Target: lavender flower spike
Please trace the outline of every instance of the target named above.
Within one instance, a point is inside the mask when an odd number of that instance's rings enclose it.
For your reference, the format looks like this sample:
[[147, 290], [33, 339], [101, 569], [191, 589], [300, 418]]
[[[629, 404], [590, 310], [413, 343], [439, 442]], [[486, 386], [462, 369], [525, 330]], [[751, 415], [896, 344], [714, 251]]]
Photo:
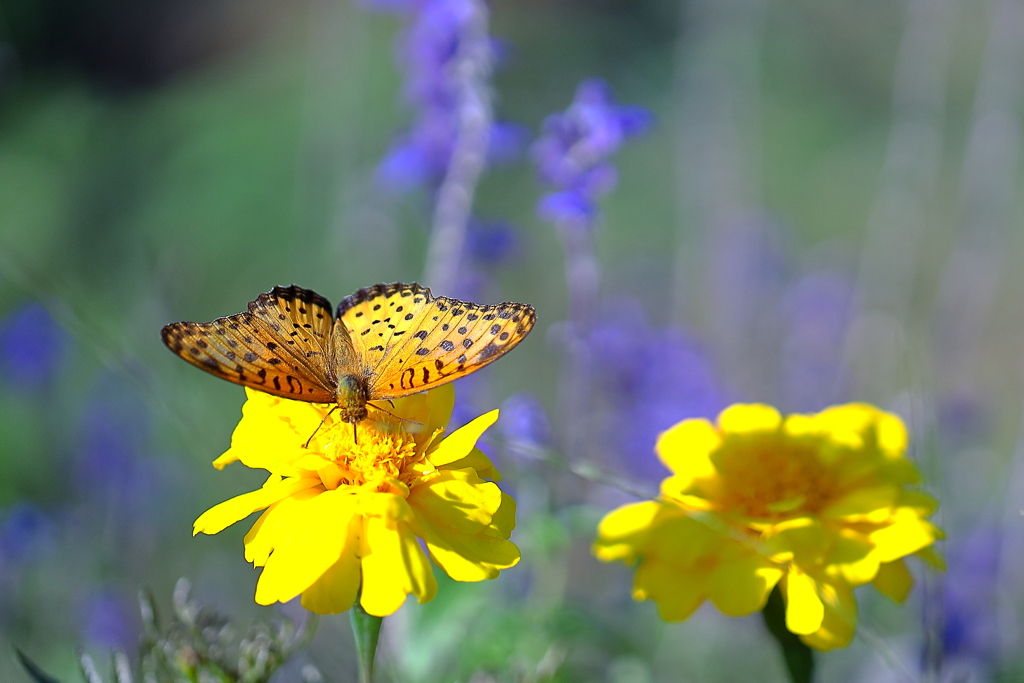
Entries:
[[446, 0], [459, 5], [462, 29], [454, 60], [449, 64], [457, 110], [457, 129], [455, 142], [444, 180], [437, 193], [433, 223], [433, 231], [428, 250], [425, 280], [442, 292], [452, 288], [462, 254], [475, 189], [486, 162], [493, 116], [489, 80], [491, 73], [491, 46], [488, 31], [488, 10], [483, 0]]
[[619, 149], [624, 141], [647, 130], [653, 122], [653, 115], [645, 107], [616, 105], [606, 83], [599, 79], [589, 79], [580, 84], [573, 102], [566, 111], [549, 116], [544, 122], [542, 135], [532, 147], [532, 155], [537, 165], [539, 179], [554, 190], [540, 199], [537, 210], [541, 218], [556, 223], [567, 223], [581, 227], [590, 226], [597, 217], [596, 199], [615, 187], [618, 178], [615, 168], [608, 159]]
[[551, 115], [544, 121], [542, 134], [532, 147], [532, 155], [538, 169], [538, 178], [553, 190], [542, 197], [537, 206], [539, 216], [555, 225], [566, 252], [566, 274], [569, 293], [570, 321], [577, 335], [585, 334], [596, 308], [598, 280], [598, 267], [588, 231], [598, 218], [597, 199], [615, 187], [618, 174], [609, 159], [622, 145], [625, 140], [646, 131], [653, 122], [653, 114], [644, 107], [619, 105], [614, 102], [608, 85], [602, 79], [587, 79], [578, 86], [573, 103], [563, 112]]
[[578, 87], [573, 103], [563, 112], [549, 116], [544, 123], [542, 135], [532, 147], [532, 154], [538, 168], [538, 177], [553, 190], [541, 198], [537, 208], [540, 217], [553, 223], [563, 244], [569, 309], [564, 341], [566, 356], [559, 387], [559, 404], [563, 407], [564, 451], [573, 462], [589, 451], [590, 385], [591, 350], [587, 342], [597, 308], [600, 271], [590, 230], [598, 218], [597, 199], [616, 185], [616, 170], [609, 160], [626, 139], [642, 132], [651, 125], [653, 117], [645, 108], [615, 104], [606, 82], [591, 78]]

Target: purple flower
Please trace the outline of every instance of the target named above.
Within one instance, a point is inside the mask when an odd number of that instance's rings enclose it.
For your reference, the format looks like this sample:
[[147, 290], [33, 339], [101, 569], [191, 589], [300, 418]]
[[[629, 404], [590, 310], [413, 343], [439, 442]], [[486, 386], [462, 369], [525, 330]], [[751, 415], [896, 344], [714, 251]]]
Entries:
[[30, 303], [16, 310], [0, 323], [0, 367], [6, 380], [21, 388], [36, 388], [48, 384], [55, 377], [62, 354], [67, 344], [66, 334], [39, 303]]
[[595, 326], [587, 341], [594, 368], [591, 375], [602, 379], [596, 388], [605, 397], [612, 412], [606, 423], [609, 433], [606, 438], [620, 458], [629, 463], [629, 469], [651, 479], [662, 479], [666, 470], [653, 452], [659, 434], [681, 420], [697, 417], [714, 418], [728, 403], [706, 352], [683, 330], [651, 328], [638, 304], [619, 301], [612, 307], [614, 315]]
[[137, 618], [130, 602], [121, 598], [109, 591], [101, 591], [84, 597], [80, 606], [80, 617], [82, 624], [83, 635], [87, 641], [103, 648], [112, 649], [128, 650], [135, 645], [138, 638]]
[[550, 446], [552, 439], [551, 427], [547, 413], [540, 401], [529, 393], [517, 393], [506, 399], [502, 404], [499, 423], [503, 436], [508, 442], [536, 449], [544, 448]]
[[421, 148], [410, 141], [406, 135], [395, 141], [378, 166], [375, 174], [377, 182], [381, 185], [400, 192], [406, 192], [411, 191], [425, 184], [432, 174], [428, 157]]
[[[456, 69], [456, 60], [477, 10], [471, 0], [374, 0], [367, 3], [372, 8], [398, 12], [407, 18], [407, 27], [400, 40], [397, 59], [404, 74], [403, 94], [415, 113], [415, 118], [409, 129], [397, 138], [378, 168], [377, 179], [382, 186], [397, 191], [404, 192], [423, 187], [436, 190], [446, 174], [459, 134], [461, 80]], [[497, 123], [491, 126], [487, 158], [491, 164], [509, 163], [518, 159], [525, 144], [526, 136], [524, 127], [511, 124]], [[485, 55], [488, 62], [493, 61], [493, 55]]]
[[942, 635], [944, 656], [949, 661], [981, 668], [992, 667], [998, 653], [999, 641], [999, 627], [997, 609], [999, 591], [997, 584], [1002, 541], [1002, 537], [996, 525], [989, 523], [982, 523], [963, 538], [951, 538], [947, 546], [948, 568], [945, 579], [944, 625]]
[[564, 224], [582, 228], [588, 226], [597, 218], [597, 207], [595, 202], [585, 194], [577, 191], [563, 191], [546, 194], [538, 203], [537, 212], [541, 219], [558, 224]]
[[3, 515], [0, 524], [0, 566], [7, 564], [18, 564], [30, 558], [53, 539], [53, 523], [43, 510], [31, 503], [19, 502], [10, 507]]
[[493, 166], [507, 165], [519, 160], [530, 138], [530, 132], [526, 127], [519, 124], [504, 122], [495, 122], [490, 131], [489, 144], [487, 156], [489, 163]]
[[576, 222], [581, 220], [592, 221], [596, 213], [595, 200], [612, 189], [617, 181], [617, 173], [608, 158], [618, 151], [625, 140], [645, 132], [653, 122], [653, 115], [643, 107], [618, 105], [613, 101], [609, 87], [601, 79], [589, 79], [578, 87], [574, 101], [566, 111], [550, 116], [545, 120], [541, 136], [531, 149], [540, 180], [556, 190], [541, 200], [538, 210], [544, 220]]
[[949, 452], [962, 451], [971, 444], [982, 441], [991, 428], [992, 410], [985, 398], [969, 388], [964, 388], [938, 399], [937, 406], [939, 432], [945, 447]]
[[76, 479], [87, 490], [94, 488], [105, 491], [110, 488], [121, 489], [133, 475], [137, 461], [142, 454], [148, 431], [148, 415], [143, 402], [139, 401], [130, 387], [112, 375], [103, 375], [94, 391], [92, 400], [84, 407], [81, 419], [81, 429], [78, 439], [77, 469], [79, 473]]
[[483, 221], [475, 220], [468, 223], [466, 253], [472, 260], [481, 264], [492, 266], [508, 262], [519, 255], [521, 246], [516, 227], [504, 221]]

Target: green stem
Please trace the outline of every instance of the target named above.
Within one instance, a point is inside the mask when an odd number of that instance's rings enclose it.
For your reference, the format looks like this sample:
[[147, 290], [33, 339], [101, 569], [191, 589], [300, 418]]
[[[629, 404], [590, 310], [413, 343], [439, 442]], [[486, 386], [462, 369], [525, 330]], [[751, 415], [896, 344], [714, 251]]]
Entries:
[[372, 683], [375, 656], [378, 640], [383, 618], [370, 615], [365, 612], [357, 599], [350, 611], [350, 617], [359, 663], [359, 683]]
[[775, 585], [762, 612], [766, 627], [778, 644], [786, 664], [790, 679], [794, 683], [812, 683], [814, 676], [814, 663], [813, 652], [798, 636], [787, 629], [785, 623], [785, 603], [778, 585]]

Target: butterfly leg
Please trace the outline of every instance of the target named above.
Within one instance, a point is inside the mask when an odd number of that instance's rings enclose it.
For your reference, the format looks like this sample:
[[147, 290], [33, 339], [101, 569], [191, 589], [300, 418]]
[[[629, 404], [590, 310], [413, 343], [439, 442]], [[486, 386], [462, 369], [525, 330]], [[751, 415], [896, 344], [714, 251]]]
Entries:
[[302, 447], [307, 449], [312, 439], [319, 430], [323, 425], [326, 420], [339, 406], [335, 405], [331, 409], [322, 419], [318, 426], [307, 440], [307, 441]]
[[[422, 426], [422, 423], [407, 419], [394, 414], [380, 407], [369, 402], [367, 402], [367, 405], [383, 413], [401, 421]], [[394, 409], [393, 401], [388, 400], [388, 401]]]

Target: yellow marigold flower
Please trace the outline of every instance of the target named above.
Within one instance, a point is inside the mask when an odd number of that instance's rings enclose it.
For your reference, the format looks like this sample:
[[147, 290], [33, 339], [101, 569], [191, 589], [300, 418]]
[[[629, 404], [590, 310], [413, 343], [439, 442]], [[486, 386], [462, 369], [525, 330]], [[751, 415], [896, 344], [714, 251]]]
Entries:
[[768, 405], [733, 405], [722, 412], [715, 425], [704, 419], [684, 420], [660, 436], [657, 454], [673, 473], [662, 482], [660, 499], [625, 506], [608, 514], [599, 525], [594, 551], [599, 560], [637, 563], [633, 597], [656, 600], [661, 617], [670, 621], [686, 619], [707, 597], [726, 615], [737, 616], [760, 610], [777, 583], [786, 599], [786, 626], [812, 648], [826, 650], [847, 645], [854, 634], [858, 612], [852, 588], [870, 582], [891, 598], [902, 603], [913, 583], [902, 558], [915, 553], [939, 568], [942, 562], [931, 546], [943, 532], [926, 520], [938, 503], [925, 493], [907, 487], [919, 481], [917, 470], [905, 455], [907, 432], [899, 417], [863, 403], [831, 407], [817, 414], [784, 416]]
[[428, 557], [456, 581], [477, 581], [493, 578], [519, 561], [519, 549], [508, 540], [515, 523], [515, 502], [489, 480], [500, 478], [488, 457], [474, 445], [483, 432], [497, 420], [497, 409], [442, 438], [454, 404], [454, 390], [448, 385], [394, 401], [392, 412], [399, 420], [373, 411], [356, 429], [328, 414], [332, 406], [280, 399], [248, 388], [242, 418], [234, 432], [230, 449], [213, 463], [219, 469], [236, 460], [249, 467], [268, 470], [271, 474], [262, 488], [214, 506], [196, 520], [193, 533], [215, 534], [257, 510], [266, 509], [245, 537], [245, 559], [263, 567], [254, 598], [260, 605], [288, 601], [301, 594], [303, 607], [320, 614], [346, 612], [359, 594], [361, 607], [370, 615], [385, 616], [397, 610], [411, 592], [421, 603], [432, 599], [437, 587]]

